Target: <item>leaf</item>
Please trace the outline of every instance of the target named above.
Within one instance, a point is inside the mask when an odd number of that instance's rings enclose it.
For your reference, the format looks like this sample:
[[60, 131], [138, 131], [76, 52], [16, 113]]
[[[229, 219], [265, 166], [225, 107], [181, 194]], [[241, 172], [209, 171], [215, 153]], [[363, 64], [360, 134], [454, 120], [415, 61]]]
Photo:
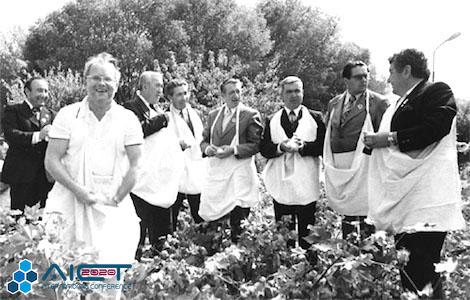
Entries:
[[440, 273], [447, 272], [445, 273], [450, 273], [454, 272], [458, 264], [458, 262], [453, 260], [454, 259], [449, 258], [447, 261], [439, 263], [435, 263], [434, 265], [435, 267], [435, 272]]

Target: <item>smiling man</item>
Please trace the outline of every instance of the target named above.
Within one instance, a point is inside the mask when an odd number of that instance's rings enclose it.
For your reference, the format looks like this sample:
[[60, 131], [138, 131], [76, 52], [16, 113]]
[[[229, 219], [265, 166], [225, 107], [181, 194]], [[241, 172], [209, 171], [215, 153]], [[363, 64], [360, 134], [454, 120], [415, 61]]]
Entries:
[[390, 75], [388, 80], [392, 85], [394, 93], [400, 97], [396, 104], [390, 107], [384, 115], [378, 132], [364, 135], [364, 143], [373, 150], [370, 162], [369, 183], [369, 193], [377, 197], [369, 205], [369, 217], [378, 229], [390, 231], [395, 234], [396, 249], [405, 249], [410, 252], [409, 260], [406, 265], [400, 272], [402, 284], [405, 289], [417, 293], [430, 283], [433, 290], [431, 299], [444, 299], [443, 281], [434, 265], [440, 262], [441, 250], [448, 231], [463, 229], [465, 225], [461, 210], [461, 191], [456, 149], [456, 128], [455, 119], [457, 108], [451, 88], [443, 82], [428, 83], [429, 71], [426, 58], [423, 53], [415, 49], [406, 49], [390, 57]]
[[229, 215], [230, 221], [232, 242], [236, 243], [241, 232], [240, 221], [248, 217], [250, 210], [259, 200], [258, 180], [254, 160], [254, 156], [259, 150], [262, 128], [261, 120], [259, 112], [241, 103], [242, 85], [240, 80], [233, 78], [229, 78], [222, 83], [220, 89], [224, 102], [223, 106], [214, 110], [209, 113], [208, 120], [203, 132], [203, 140], [201, 144], [201, 150], [208, 158], [207, 177], [202, 190], [199, 214], [205, 221], [214, 221]]
[[381, 95], [372, 91], [368, 90], [369, 74], [368, 66], [362, 61], [349, 62], [344, 68], [342, 75], [347, 89], [344, 93], [333, 98], [329, 103], [326, 121], [327, 125], [327, 131], [325, 141], [324, 156], [326, 191], [329, 204], [335, 211], [344, 216], [342, 224], [343, 239], [349, 234], [355, 231], [359, 223], [360, 232], [366, 235], [371, 234], [374, 228], [363, 222], [368, 210], [367, 174], [368, 164], [368, 156], [362, 153], [364, 148], [361, 138], [362, 131], [377, 131], [384, 113], [388, 106], [388, 101]]
[[39, 202], [43, 208], [48, 194], [53, 185], [48, 181], [44, 165], [44, 160], [47, 144], [49, 132], [55, 112], [47, 108], [45, 105], [49, 95], [48, 83], [43, 77], [33, 77], [25, 83], [24, 92], [27, 98], [23, 103], [9, 106], [6, 107], [4, 117], [2, 120], [2, 127], [4, 128], [5, 138], [9, 146], [2, 172], [2, 181], [9, 184], [11, 188], [10, 192], [11, 198], [11, 209], [18, 209], [23, 211], [26, 205], [32, 206]]

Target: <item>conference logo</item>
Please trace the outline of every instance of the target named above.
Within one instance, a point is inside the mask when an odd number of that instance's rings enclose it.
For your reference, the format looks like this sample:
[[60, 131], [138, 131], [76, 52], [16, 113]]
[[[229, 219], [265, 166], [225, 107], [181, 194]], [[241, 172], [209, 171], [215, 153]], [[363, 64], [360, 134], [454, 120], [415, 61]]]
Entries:
[[7, 289], [9, 293], [13, 294], [20, 293], [26, 295], [31, 292], [33, 283], [37, 282], [38, 276], [36, 271], [32, 269], [32, 264], [29, 260], [25, 259], [19, 263], [19, 269], [12, 273], [12, 280], [7, 283]]
[[[47, 288], [54, 289], [60, 288], [65, 289], [73, 289], [86, 290], [95, 289], [107, 290], [114, 289], [127, 290], [132, 288], [132, 284], [120, 283], [124, 271], [133, 267], [129, 264], [80, 264], [76, 266], [70, 265], [67, 271], [62, 269], [59, 265], [52, 263], [46, 271], [40, 278], [38, 282], [38, 271], [32, 269], [32, 263], [27, 259], [20, 261], [18, 270], [14, 271], [11, 276], [13, 278], [6, 285], [8, 292], [12, 294], [21, 294], [26, 295], [31, 292], [35, 283], [39, 283], [38, 287], [43, 289]], [[115, 279], [113, 284], [105, 282], [108, 279]]]

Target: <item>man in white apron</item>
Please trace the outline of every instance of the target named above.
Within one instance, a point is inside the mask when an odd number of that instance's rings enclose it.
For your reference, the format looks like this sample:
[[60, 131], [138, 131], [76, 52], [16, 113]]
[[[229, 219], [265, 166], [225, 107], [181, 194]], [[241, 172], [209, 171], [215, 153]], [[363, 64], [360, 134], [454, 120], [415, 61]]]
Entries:
[[204, 220], [199, 216], [198, 212], [200, 204], [200, 199], [203, 181], [205, 176], [205, 167], [200, 146], [202, 139], [203, 125], [198, 112], [188, 103], [190, 96], [188, 89], [188, 83], [184, 80], [176, 79], [169, 82], [165, 88], [165, 96], [170, 100], [169, 115], [170, 116], [169, 129], [175, 133], [178, 139], [181, 148], [184, 153], [184, 172], [182, 176], [176, 201], [171, 208], [173, 232], [176, 228], [178, 215], [183, 203], [183, 199], [187, 199], [189, 204], [191, 215], [195, 223], [200, 223]]
[[369, 235], [374, 231], [374, 227], [364, 222], [368, 209], [368, 193], [367, 186], [368, 156], [361, 139], [361, 132], [366, 131], [377, 131], [383, 114], [388, 106], [388, 101], [381, 95], [372, 91], [368, 90], [369, 72], [368, 66], [363, 61], [354, 61], [345, 65], [342, 75], [347, 88], [344, 93], [335, 97], [329, 102], [326, 121], [327, 129], [324, 147], [323, 159], [325, 168], [325, 178], [326, 192], [329, 206], [343, 216], [342, 225], [343, 238], [347, 237], [349, 233], [355, 232], [364, 237]]
[[[280, 81], [281, 95], [285, 106], [267, 120], [260, 148], [261, 154], [269, 160], [263, 172], [263, 177], [267, 192], [273, 197], [275, 217], [276, 221], [280, 221], [283, 216], [292, 216], [289, 226], [291, 230], [295, 230], [296, 223], [298, 223], [298, 238], [299, 246], [307, 250], [310, 245], [303, 238], [309, 235], [308, 225], [314, 225], [315, 221], [316, 202], [320, 197], [320, 184], [319, 180], [320, 166], [319, 156], [322, 154], [325, 129], [321, 113], [310, 110], [301, 104], [303, 100], [303, 84], [299, 77], [290, 76]], [[289, 246], [294, 246], [295, 241], [288, 241]]]
[[210, 112], [203, 134], [203, 140], [201, 144], [201, 149], [204, 154], [209, 157], [207, 163], [207, 175], [201, 195], [199, 214], [205, 221], [214, 221], [228, 215], [230, 219], [232, 242], [237, 242], [241, 230], [240, 226], [241, 220], [247, 218], [251, 208], [259, 202], [259, 185], [253, 156], [258, 152], [262, 131], [262, 125], [259, 112], [244, 105], [241, 101], [242, 83], [237, 79], [229, 78], [221, 84], [221, 94], [225, 104], [221, 107]]
[[[134, 112], [141, 124], [144, 135], [145, 142], [149, 143], [148, 138], [155, 133], [168, 126], [168, 118], [158, 105], [158, 101], [163, 94], [163, 77], [161, 73], [149, 71], [141, 73], [139, 81], [139, 89], [136, 94], [136, 98], [124, 104], [124, 107]], [[171, 222], [169, 206], [156, 205], [148, 202], [155, 200], [156, 196], [150, 195], [153, 193], [140, 193], [134, 190], [130, 195], [133, 201], [137, 214], [141, 220], [140, 224], [141, 228], [139, 244], [136, 254], [136, 259], [139, 260], [142, 254], [142, 250], [148, 232], [150, 244], [157, 249], [162, 247], [162, 242], [160, 238], [165, 236], [171, 232]], [[142, 179], [138, 183], [143, 184]]]
[[392, 104], [385, 113], [378, 133], [365, 134], [364, 143], [373, 150], [370, 162], [369, 193], [377, 199], [369, 204], [369, 212], [368, 216], [378, 229], [390, 231], [395, 234], [396, 248], [410, 251], [409, 263], [400, 271], [403, 288], [415, 292], [422, 290], [427, 284], [432, 284], [433, 292], [432, 299], [443, 299], [442, 278], [435, 271], [434, 264], [440, 262], [440, 253], [447, 231], [463, 229], [465, 224], [461, 211], [460, 181], [457, 162], [455, 118], [456, 112], [456, 104], [450, 87], [444, 83], [428, 83], [429, 72], [424, 54], [414, 49], [406, 49], [390, 58], [390, 76], [388, 80], [392, 85], [394, 93], [401, 97], [396, 104]]

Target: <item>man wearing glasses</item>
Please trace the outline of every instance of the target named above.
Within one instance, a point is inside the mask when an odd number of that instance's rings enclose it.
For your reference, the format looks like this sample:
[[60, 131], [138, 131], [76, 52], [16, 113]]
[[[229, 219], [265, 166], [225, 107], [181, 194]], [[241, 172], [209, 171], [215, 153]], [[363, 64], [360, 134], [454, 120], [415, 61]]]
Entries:
[[358, 238], [362, 235], [370, 235], [373, 231], [373, 227], [364, 223], [368, 210], [367, 174], [368, 166], [368, 155], [363, 154], [369, 152], [363, 145], [361, 135], [364, 131], [374, 132], [378, 130], [382, 116], [389, 105], [388, 101], [381, 95], [372, 91], [368, 90], [369, 74], [368, 66], [363, 61], [354, 61], [345, 65], [342, 75], [347, 88], [345, 92], [335, 97], [329, 102], [326, 121], [327, 127], [323, 155], [325, 167], [325, 179], [328, 202], [330, 206], [343, 216], [342, 227], [343, 239], [353, 232], [358, 233]]

